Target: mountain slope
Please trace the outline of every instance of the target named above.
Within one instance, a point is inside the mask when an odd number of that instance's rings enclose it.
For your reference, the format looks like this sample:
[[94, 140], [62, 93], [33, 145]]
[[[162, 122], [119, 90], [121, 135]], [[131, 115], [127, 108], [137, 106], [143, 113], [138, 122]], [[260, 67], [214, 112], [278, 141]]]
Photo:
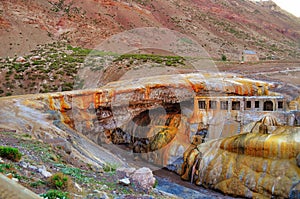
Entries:
[[149, 0], [120, 0], [116, 1], [110, 0], [33, 0], [29, 1], [15, 0], [5, 0], [0, 3], [0, 41], [2, 45], [0, 56], [11, 56], [15, 54], [19, 55], [29, 52], [37, 44], [64, 39], [74, 45], [90, 48], [94, 48], [111, 35], [131, 29], [141, 27], [164, 27], [184, 33], [197, 41], [215, 58], [220, 58], [223, 53], [231, 59], [238, 59], [240, 53], [244, 48], [256, 50], [262, 59], [273, 57], [284, 59], [299, 59], [300, 55], [299, 49], [300, 41], [300, 19], [282, 10], [271, 1], [256, 2], [243, 0]]

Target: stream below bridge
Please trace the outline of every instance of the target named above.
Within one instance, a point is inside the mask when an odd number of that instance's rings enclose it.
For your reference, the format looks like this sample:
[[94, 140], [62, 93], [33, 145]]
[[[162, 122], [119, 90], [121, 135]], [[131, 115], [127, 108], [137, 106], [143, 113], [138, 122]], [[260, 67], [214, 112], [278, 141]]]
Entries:
[[121, 145], [104, 144], [101, 146], [112, 152], [122, 159], [126, 164], [126, 165], [130, 167], [132, 166], [140, 168], [143, 167], [147, 167], [152, 170], [154, 175], [158, 182], [156, 189], [167, 193], [175, 195], [180, 198], [187, 199], [233, 199], [234, 197], [229, 196], [225, 196], [225, 195], [217, 191], [205, 188], [201, 186], [196, 185], [187, 181], [183, 181], [178, 174], [168, 170], [167, 168], [163, 168], [160, 166], [155, 165], [144, 160], [140, 156], [140, 154], [135, 154], [128, 150], [127, 146]]
[[158, 182], [157, 189], [177, 196], [181, 198], [188, 199], [232, 199], [233, 197], [223, 195], [223, 194], [213, 190], [204, 188], [205, 187], [198, 186], [189, 182], [181, 180], [180, 176], [176, 174], [165, 169], [161, 169], [153, 172]]

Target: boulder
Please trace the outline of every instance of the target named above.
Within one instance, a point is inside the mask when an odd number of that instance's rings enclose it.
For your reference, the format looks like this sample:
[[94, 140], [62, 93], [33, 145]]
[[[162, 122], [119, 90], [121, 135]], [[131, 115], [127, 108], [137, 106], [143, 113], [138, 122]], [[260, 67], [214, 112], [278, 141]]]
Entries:
[[75, 183], [74, 186], [77, 190], [78, 192], [82, 192], [83, 190], [80, 186], [79, 184]]
[[109, 197], [106, 192], [95, 190], [94, 189], [93, 193], [88, 194], [86, 198], [87, 199], [109, 199]]
[[52, 176], [52, 174], [45, 169], [47, 168], [43, 165], [44, 166], [39, 167], [37, 171], [43, 175], [43, 176], [47, 178]]
[[21, 57], [18, 57], [15, 61], [20, 63], [21, 62], [25, 62], [27, 60], [25, 58], [20, 56]]
[[26, 169], [27, 168], [28, 168], [30, 164], [26, 162], [22, 161], [20, 161], [19, 166], [20, 166]]
[[137, 170], [134, 168], [130, 168], [120, 167], [122, 168], [118, 168], [116, 171], [116, 173], [119, 179], [129, 177]]
[[154, 185], [156, 180], [154, 179], [152, 171], [148, 168], [144, 167], [135, 171], [133, 175], [131, 177], [135, 185], [136, 185], [142, 188], [147, 190], [152, 189]]
[[129, 183], [131, 183], [129, 178], [124, 178], [118, 181], [119, 184], [127, 186], [131, 184]]
[[37, 55], [38, 56], [32, 56], [30, 59], [33, 61], [40, 60], [41, 58], [41, 57]]

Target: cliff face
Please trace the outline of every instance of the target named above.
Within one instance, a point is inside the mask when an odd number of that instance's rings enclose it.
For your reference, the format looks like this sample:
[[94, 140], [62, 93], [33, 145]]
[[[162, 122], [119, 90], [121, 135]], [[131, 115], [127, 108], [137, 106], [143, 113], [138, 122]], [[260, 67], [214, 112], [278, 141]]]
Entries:
[[256, 50], [261, 58], [274, 57], [284, 59], [299, 58], [298, 46], [300, 25], [299, 19], [285, 12], [275, 5], [236, 0], [231, 1], [223, 0], [219, 1], [209, 0], [196, 1], [192, 0], [184, 1], [180, 0], [172, 1], [137, 1], [89, 0], [85, 1], [77, 0], [39, 0], [27, 1], [16, 0], [12, 1], [1, 1], [0, 26], [1, 36], [0, 40], [3, 45], [0, 55], [3, 56], [16, 54], [21, 55], [35, 48], [36, 44], [45, 43], [55, 40], [66, 40], [71, 42], [72, 44], [90, 48], [94, 48], [107, 38], [123, 31], [141, 27], [165, 27], [188, 35], [200, 43], [212, 57], [219, 58], [225, 53], [229, 59], [238, 59], [240, 52], [245, 48]]

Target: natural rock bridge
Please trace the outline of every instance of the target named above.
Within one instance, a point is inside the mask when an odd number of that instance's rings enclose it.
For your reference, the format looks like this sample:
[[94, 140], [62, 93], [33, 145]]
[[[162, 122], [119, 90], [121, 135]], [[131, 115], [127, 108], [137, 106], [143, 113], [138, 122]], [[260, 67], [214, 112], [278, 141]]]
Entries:
[[[142, 158], [157, 165], [167, 166], [183, 176], [185, 180], [197, 180], [197, 183], [220, 190], [226, 193], [249, 197], [273, 195], [283, 197], [287, 197], [300, 180], [300, 170], [295, 158], [299, 158], [300, 149], [299, 127], [294, 126], [298, 120], [297, 115], [299, 100], [292, 101], [289, 106], [294, 108], [295, 114], [290, 113], [288, 105], [283, 97], [268, 90], [273, 84], [242, 78], [232, 74], [213, 74], [194, 73], [188, 74], [149, 77], [130, 81], [123, 81], [110, 83], [103, 87], [96, 89], [48, 94], [41, 94], [0, 98], [0, 128], [7, 128], [30, 133], [40, 140], [47, 140], [59, 137], [63, 138], [73, 146], [73, 153], [91, 163], [101, 164], [111, 161], [126, 165], [116, 153], [113, 154], [100, 146], [108, 143], [119, 144], [126, 144], [127, 148], [135, 153], [141, 154]], [[241, 125], [261, 119], [267, 113], [275, 115], [281, 124], [290, 125], [294, 127], [282, 127], [278, 128], [268, 123], [264, 123], [258, 127], [248, 130]], [[237, 166], [250, 159], [252, 164], [244, 168]], [[289, 167], [293, 168], [293, 172], [273, 173], [277, 170], [282, 171]], [[226, 137], [233, 135], [237, 137], [216, 140], [208, 141], [214, 138]], [[241, 132], [250, 132], [254, 135], [243, 134], [235, 135]], [[245, 178], [249, 175], [257, 175], [257, 178]], [[240, 185], [246, 187], [237, 192]], [[266, 136], [266, 134], [275, 133], [276, 135]], [[254, 164], [256, 161], [266, 165]], [[280, 184], [270, 186], [275, 182]], [[217, 150], [212, 151], [210, 146]]]

